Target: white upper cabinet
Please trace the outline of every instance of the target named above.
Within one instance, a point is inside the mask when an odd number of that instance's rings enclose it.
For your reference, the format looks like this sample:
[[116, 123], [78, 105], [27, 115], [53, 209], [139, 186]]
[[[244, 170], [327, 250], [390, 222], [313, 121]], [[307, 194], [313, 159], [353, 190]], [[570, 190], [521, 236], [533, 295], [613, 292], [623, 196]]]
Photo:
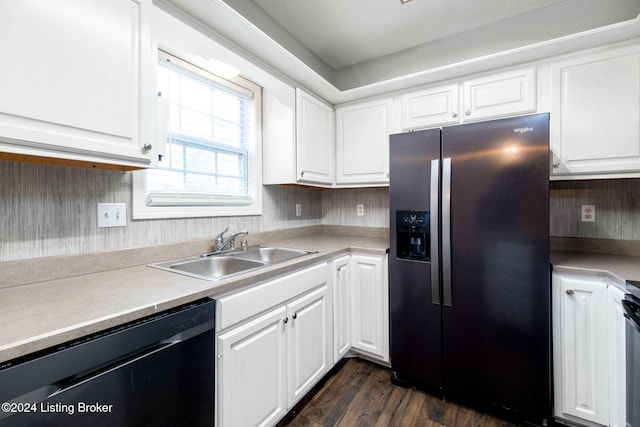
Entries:
[[536, 90], [535, 83], [536, 79], [534, 66], [522, 69], [512, 70], [462, 82], [464, 113], [463, 121], [468, 121], [535, 112], [536, 110]]
[[0, 158], [14, 159], [47, 158], [73, 164], [120, 165], [123, 169], [153, 166], [165, 145], [153, 140], [156, 110], [155, 67], [151, 31], [151, 0], [23, 0], [2, 2], [0, 6], [0, 49], [3, 61], [0, 73]]
[[388, 139], [393, 130], [393, 97], [340, 107], [336, 108], [336, 130], [337, 168], [336, 181], [337, 185], [344, 184], [388, 185], [389, 156]]
[[640, 176], [640, 47], [633, 46], [571, 57], [551, 64], [551, 147], [553, 154], [551, 175], [566, 179], [569, 174], [575, 178], [608, 177]]
[[334, 184], [334, 113], [332, 107], [300, 89], [296, 89], [296, 135], [297, 157], [297, 174], [299, 182], [329, 185]]
[[403, 94], [400, 101], [401, 105], [401, 121], [403, 130], [433, 127], [534, 112], [536, 111], [536, 76], [534, 67], [526, 67], [483, 76], [448, 85], [433, 87], [418, 91]]
[[263, 184], [300, 184], [324, 187], [333, 186], [335, 179], [334, 167], [335, 163], [334, 118], [333, 108], [302, 90], [282, 84], [282, 85], [263, 90]]
[[401, 97], [401, 105], [402, 129], [405, 130], [411, 129], [437, 126], [449, 124], [457, 124], [459, 121], [459, 84], [454, 84], [403, 94]]

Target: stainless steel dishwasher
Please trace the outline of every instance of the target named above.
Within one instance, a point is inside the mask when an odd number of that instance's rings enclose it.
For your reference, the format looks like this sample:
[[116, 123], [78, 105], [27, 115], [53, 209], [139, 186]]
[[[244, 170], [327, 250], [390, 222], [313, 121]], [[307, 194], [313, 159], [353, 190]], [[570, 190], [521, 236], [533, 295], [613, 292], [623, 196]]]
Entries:
[[627, 398], [626, 403], [627, 409], [626, 426], [632, 427], [636, 427], [640, 426], [640, 282], [634, 281], [627, 281], [625, 298], [622, 303], [626, 320], [626, 366]]
[[143, 426], [165, 426], [169, 425], [214, 426], [214, 348], [215, 300], [205, 299], [133, 322], [20, 359], [14, 360], [0, 365], [0, 426]]

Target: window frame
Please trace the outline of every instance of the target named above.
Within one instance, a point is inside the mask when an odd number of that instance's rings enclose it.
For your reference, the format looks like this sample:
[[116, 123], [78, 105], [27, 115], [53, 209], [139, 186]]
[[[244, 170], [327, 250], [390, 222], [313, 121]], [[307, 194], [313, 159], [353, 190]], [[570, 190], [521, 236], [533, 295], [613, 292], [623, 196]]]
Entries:
[[[241, 76], [230, 78], [223, 78], [216, 75], [206, 69], [206, 62], [199, 63], [187, 61], [174, 54], [159, 49], [158, 54], [159, 61], [168, 59], [177, 65], [204, 76], [209, 79], [237, 91], [252, 95], [250, 111], [252, 124], [249, 129], [253, 136], [254, 143], [248, 149], [248, 196], [207, 193], [154, 192], [147, 194], [145, 186], [147, 169], [133, 172], [132, 193], [132, 219], [186, 218], [194, 217], [243, 216], [262, 215], [262, 88], [258, 85]], [[168, 137], [166, 132], [159, 123], [154, 134], [156, 139]], [[162, 112], [158, 112], [156, 116], [162, 116]], [[149, 197], [150, 203], [146, 202]]]

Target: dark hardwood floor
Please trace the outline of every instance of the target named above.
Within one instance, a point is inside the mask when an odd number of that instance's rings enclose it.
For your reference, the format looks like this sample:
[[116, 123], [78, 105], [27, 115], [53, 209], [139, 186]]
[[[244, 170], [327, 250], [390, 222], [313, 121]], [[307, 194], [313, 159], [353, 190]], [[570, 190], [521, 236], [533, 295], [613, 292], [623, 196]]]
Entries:
[[429, 426], [478, 427], [513, 427], [518, 425], [473, 410], [466, 407], [442, 400], [423, 391], [393, 385], [390, 380], [390, 370], [360, 359], [349, 359], [344, 366], [326, 381], [317, 392], [300, 407], [296, 409], [297, 414], [290, 414], [278, 427], [295, 427], [299, 426], [318, 427], [340, 426], [347, 427]]

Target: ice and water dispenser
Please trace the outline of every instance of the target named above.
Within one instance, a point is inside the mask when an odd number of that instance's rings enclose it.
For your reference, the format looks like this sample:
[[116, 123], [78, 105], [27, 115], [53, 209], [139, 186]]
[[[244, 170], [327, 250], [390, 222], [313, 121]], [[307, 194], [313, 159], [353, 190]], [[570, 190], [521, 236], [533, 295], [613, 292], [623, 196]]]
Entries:
[[430, 249], [430, 211], [400, 210], [396, 212], [397, 253], [396, 256], [402, 259], [406, 259], [430, 261], [431, 256]]

